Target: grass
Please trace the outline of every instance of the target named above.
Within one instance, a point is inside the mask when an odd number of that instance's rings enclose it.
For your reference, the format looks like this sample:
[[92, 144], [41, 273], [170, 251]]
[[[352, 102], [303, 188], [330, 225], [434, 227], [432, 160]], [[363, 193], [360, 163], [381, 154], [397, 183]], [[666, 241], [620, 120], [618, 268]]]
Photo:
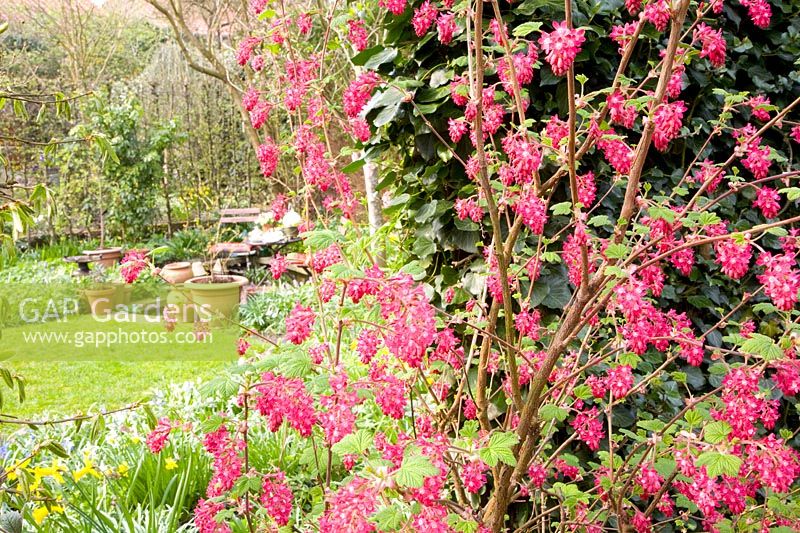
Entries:
[[[162, 323], [151, 323], [142, 320], [98, 322], [90, 315], [76, 315], [67, 320], [25, 325], [4, 329], [0, 338], [0, 365], [23, 376], [26, 381], [26, 400], [20, 404], [14, 394], [0, 382], [4, 403], [1, 412], [25, 419], [42, 419], [121, 407], [146, 398], [151, 390], [162, 389], [172, 383], [210, 379], [236, 359], [236, 341], [240, 332], [234, 327], [214, 327], [209, 343], [177, 343], [178, 334], [192, 334], [192, 325], [178, 323], [174, 332], [166, 332]], [[123, 339], [124, 334], [135, 332], [157, 335], [162, 340], [154, 343]], [[64, 338], [28, 338], [33, 334], [58, 334]], [[77, 345], [75, 341], [79, 334], [83, 335], [84, 345]]]
[[107, 409], [124, 406], [145, 398], [150, 390], [162, 388], [171, 383], [179, 383], [195, 379], [206, 380], [216, 375], [231, 363], [222, 361], [142, 361], [138, 362], [102, 361], [83, 361], [67, 362], [10, 360], [3, 362], [4, 366], [24, 376], [26, 380], [26, 399], [21, 405], [13, 393], [3, 388], [4, 402], [2, 413], [25, 419], [41, 419], [52, 416], [69, 415], [91, 411], [103, 407]]

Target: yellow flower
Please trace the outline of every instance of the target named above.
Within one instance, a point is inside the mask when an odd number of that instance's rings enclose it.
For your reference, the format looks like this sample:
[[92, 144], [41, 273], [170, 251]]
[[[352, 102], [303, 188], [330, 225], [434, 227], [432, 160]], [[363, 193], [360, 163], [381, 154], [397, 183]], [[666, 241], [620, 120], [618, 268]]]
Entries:
[[171, 458], [166, 459], [165, 465], [165, 469], [168, 470], [172, 470], [178, 468], [178, 464], [176, 460], [174, 458], [170, 457]]
[[128, 472], [130, 469], [129, 465], [125, 462], [123, 462], [118, 466], [117, 470], [118, 474], [124, 477], [126, 477]]
[[79, 481], [83, 477], [88, 474], [93, 476], [98, 479], [102, 479], [102, 475], [94, 468], [93, 461], [87, 458], [84, 458], [84, 467], [80, 469], [73, 472], [73, 476], [75, 481]]
[[65, 471], [65, 467], [54, 460], [51, 467], [44, 467], [38, 466], [33, 469], [33, 472], [36, 480], [38, 481], [45, 477], [52, 477], [59, 483], [63, 483], [63, 478], [61, 473]]
[[33, 518], [36, 524], [40, 525], [44, 520], [51, 512], [58, 513], [63, 513], [64, 509], [62, 507], [53, 505], [49, 509], [45, 506], [40, 506], [36, 508], [32, 512]]
[[18, 479], [19, 475], [19, 469], [25, 469], [30, 463], [32, 459], [29, 458], [22, 462], [7, 468], [6, 471], [8, 481], [14, 481]]

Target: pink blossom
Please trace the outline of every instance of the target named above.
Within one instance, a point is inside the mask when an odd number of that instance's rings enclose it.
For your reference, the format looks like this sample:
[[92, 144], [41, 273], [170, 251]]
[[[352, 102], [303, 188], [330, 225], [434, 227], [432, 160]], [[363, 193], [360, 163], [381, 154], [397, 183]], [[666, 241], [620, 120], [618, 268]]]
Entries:
[[769, 111], [764, 108], [764, 106], [770, 106], [770, 99], [762, 95], [757, 95], [747, 100], [746, 104], [751, 108], [752, 116], [758, 120], [764, 121], [768, 121], [770, 117], [769, 115]]
[[538, 51], [533, 43], [528, 43], [528, 49], [526, 54], [520, 53], [513, 54], [513, 58], [510, 63], [506, 56], [502, 57], [498, 63], [497, 72], [505, 91], [510, 94], [514, 94], [514, 85], [510, 65], [513, 65], [516, 80], [520, 88], [530, 83], [533, 79], [533, 68], [538, 59]]
[[547, 472], [543, 465], [534, 462], [530, 464], [527, 472], [533, 486], [540, 488], [542, 487], [547, 477]]
[[515, 181], [520, 184], [528, 184], [532, 182], [534, 173], [538, 171], [542, 161], [542, 155], [540, 146], [536, 142], [531, 140], [523, 132], [519, 132], [514, 134], [510, 134], [502, 140], [502, 146], [504, 151], [508, 157], [509, 162], [514, 172]]
[[256, 151], [257, 158], [259, 162], [262, 174], [266, 177], [270, 177], [275, 171], [277, 167], [279, 155], [279, 148], [274, 143], [271, 138], [267, 137], [264, 143], [259, 146]]
[[756, 179], [761, 179], [767, 177], [770, 167], [772, 162], [770, 158], [771, 151], [768, 146], [758, 146], [753, 142], [746, 146], [747, 155], [742, 161], [743, 166], [752, 173]]
[[577, 176], [578, 188], [578, 200], [585, 207], [591, 207], [596, 198], [596, 191], [595, 176], [592, 171], [589, 171], [584, 174]]
[[457, 119], [450, 118], [448, 121], [448, 131], [451, 141], [457, 144], [463, 136], [468, 130], [468, 125], [466, 121], [462, 119]]
[[449, 87], [450, 89], [450, 96], [455, 105], [463, 107], [469, 102], [469, 80], [462, 75], [458, 75], [451, 83]]
[[618, 365], [607, 370], [607, 374], [605, 382], [608, 388], [616, 399], [622, 398], [626, 396], [632, 387], [634, 379], [632, 372], [632, 368], [628, 365]]
[[270, 431], [276, 432], [285, 420], [304, 437], [310, 436], [312, 428], [317, 419], [313, 400], [306, 390], [305, 385], [301, 379], [292, 379], [266, 372], [261, 377], [261, 383], [257, 386], [256, 407], [262, 416], [266, 417]]
[[259, 93], [257, 89], [253, 87], [249, 87], [242, 96], [242, 104], [246, 111], [252, 111], [259, 102]]
[[797, 259], [794, 253], [786, 253], [779, 255], [764, 252], [757, 258], [757, 265], [764, 267], [764, 273], [757, 276], [758, 281], [764, 286], [765, 293], [773, 302], [777, 308], [786, 311], [791, 310], [797, 301], [798, 290], [800, 290], [800, 272], [797, 268]]
[[654, 0], [646, 4], [644, 11], [644, 18], [655, 26], [658, 31], [665, 31], [671, 17], [670, 12], [670, 5], [668, 0]]
[[540, 327], [541, 316], [538, 310], [531, 310], [524, 309], [514, 316], [514, 322], [516, 327], [520, 334], [535, 341], [540, 339], [540, 335], [539, 331]]
[[130, 284], [136, 281], [144, 270], [148, 268], [147, 256], [146, 252], [142, 250], [129, 250], [121, 260], [120, 274], [125, 282], [126, 283]]
[[292, 492], [287, 483], [283, 472], [280, 471], [264, 476], [260, 500], [266, 512], [275, 522], [279, 526], [284, 526], [288, 524], [292, 509], [293, 497]]
[[528, 226], [533, 234], [541, 235], [548, 218], [545, 202], [534, 193], [533, 190], [527, 190], [519, 197], [512, 207], [515, 213], [521, 217], [526, 226]]
[[379, 501], [377, 491], [369, 480], [359, 477], [355, 477], [336, 491], [326, 494], [327, 507], [319, 523], [319, 533], [371, 533], [377, 529], [370, 519], [375, 512]]
[[461, 473], [461, 477], [463, 481], [465, 489], [470, 493], [477, 494], [486, 483], [487, 479], [485, 473], [490, 468], [483, 461], [477, 460], [466, 463], [463, 467]]
[[636, 31], [637, 25], [634, 21], [623, 25], [614, 25], [610, 34], [611, 39], [618, 44], [618, 51], [620, 55], [623, 55], [628, 44], [631, 40]]
[[616, 135], [613, 129], [608, 129], [605, 133], [597, 142], [597, 146], [603, 151], [604, 157], [617, 173], [623, 175], [627, 174], [630, 170], [633, 158], [633, 150], [621, 139], [608, 137]]
[[239, 65], [243, 66], [248, 63], [256, 46], [261, 45], [262, 39], [258, 37], [248, 36], [240, 42], [237, 52], [236, 58]]
[[635, 106], [628, 104], [624, 95], [620, 91], [616, 91], [607, 97], [607, 102], [610, 118], [612, 123], [619, 124], [627, 128], [632, 128], [634, 124], [637, 114]]
[[375, 331], [368, 329], [363, 329], [358, 336], [356, 350], [360, 356], [361, 362], [367, 364], [370, 362], [377, 352], [380, 346], [380, 338]]
[[352, 19], [348, 21], [348, 39], [357, 51], [364, 51], [368, 46], [368, 35], [362, 19]]
[[237, 341], [237, 355], [244, 356], [251, 345], [244, 337], [240, 337]]
[[566, 21], [561, 23], [555, 21], [553, 24], [553, 31], [549, 33], [543, 31], [539, 41], [541, 47], [546, 54], [546, 59], [555, 75], [564, 75], [572, 66], [576, 56], [580, 53], [581, 46], [585, 40], [584, 31], [582, 28], [574, 29], [570, 29]]
[[405, 11], [406, 7], [406, 0], [379, 0], [378, 5], [387, 9], [394, 15], [400, 15]]
[[702, 48], [700, 54], [701, 58], [708, 58], [713, 67], [718, 68], [724, 66], [726, 51], [726, 42], [722, 34], [722, 30], [715, 30], [706, 24], [701, 22], [693, 32], [693, 41], [700, 41]]
[[591, 409], [579, 412], [572, 421], [571, 424], [580, 440], [587, 444], [590, 450], [595, 451], [599, 449], [600, 445], [600, 440], [605, 437], [605, 433], [602, 421], [598, 419], [598, 411], [596, 407], [592, 407]]
[[216, 520], [216, 515], [226, 508], [222, 503], [216, 503], [209, 500], [200, 499], [197, 504], [194, 510], [194, 518], [193, 522], [199, 533], [230, 533], [231, 530], [229, 526]]
[[446, 45], [451, 42], [458, 28], [458, 27], [455, 21], [455, 13], [443, 13], [438, 18], [436, 22], [437, 27], [438, 39], [441, 43]]
[[279, 254], [275, 254], [270, 262], [270, 272], [274, 280], [278, 280], [287, 270], [287, 264], [286, 259], [284, 255], [277, 253]]
[[740, 3], [748, 8], [748, 13], [754, 25], [760, 28], [765, 29], [769, 26], [771, 18], [772, 12], [770, 4], [765, 0], [742, 0]]
[[471, 219], [474, 223], [480, 223], [484, 216], [483, 210], [475, 200], [471, 198], [467, 199], [458, 198], [455, 203], [455, 210], [459, 220]]
[[799, 143], [800, 143], [800, 124], [794, 126], [791, 130], [790, 135], [794, 142]]
[[286, 320], [286, 339], [295, 344], [301, 344], [310, 336], [312, 328], [316, 318], [314, 311], [309, 307], [305, 307], [298, 303], [292, 310]]
[[753, 207], [758, 207], [766, 218], [775, 218], [778, 214], [781, 208], [780, 199], [781, 199], [780, 195], [776, 190], [766, 186], [757, 188], [757, 196], [753, 203]]
[[412, 25], [417, 36], [420, 37], [426, 34], [438, 16], [438, 10], [429, 0], [425, 0], [420, 6], [414, 10], [414, 14], [412, 20]]
[[165, 446], [170, 433], [175, 426], [171, 420], [167, 417], [159, 419], [159, 420], [156, 426], [146, 437], [146, 445], [153, 454], [161, 452]]
[[259, 100], [250, 111], [249, 114], [251, 125], [254, 129], [260, 129], [268, 119], [272, 108], [271, 104]]
[[656, 148], [660, 151], [665, 151], [670, 141], [679, 136], [683, 115], [687, 109], [683, 101], [676, 101], [671, 103], [663, 103], [656, 109], [654, 117], [655, 129], [653, 137], [653, 141]]
[[295, 22], [301, 35], [305, 35], [309, 33], [312, 27], [312, 18], [310, 14], [305, 12], [297, 16]]
[[369, 100], [374, 89], [381, 81], [379, 76], [374, 71], [368, 71], [363, 73], [351, 83], [345, 91], [343, 97], [344, 105], [344, 109], [348, 117], [357, 117], [363, 108]]
[[370, 127], [367, 121], [359, 116], [355, 118], [351, 118], [350, 121], [351, 130], [354, 137], [358, 140], [363, 143], [367, 142], [371, 136], [371, 132]]
[[720, 265], [723, 273], [733, 279], [739, 279], [747, 273], [752, 255], [752, 250], [749, 243], [738, 244], [732, 239], [726, 239], [716, 242], [714, 246], [716, 254], [715, 262]]

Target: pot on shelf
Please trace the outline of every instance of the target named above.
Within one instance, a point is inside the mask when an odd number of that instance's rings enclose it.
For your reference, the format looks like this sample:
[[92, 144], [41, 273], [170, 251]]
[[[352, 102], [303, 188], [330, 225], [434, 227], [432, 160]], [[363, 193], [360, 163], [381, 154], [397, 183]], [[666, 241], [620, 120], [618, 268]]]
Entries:
[[80, 253], [91, 256], [96, 259], [93, 261], [106, 268], [114, 267], [114, 264], [119, 263], [122, 258], [122, 247], [114, 247], [110, 248], [91, 250], [85, 250]]
[[248, 279], [242, 276], [232, 275], [197, 276], [185, 282], [184, 287], [189, 288], [191, 300], [195, 307], [195, 312], [199, 318], [204, 319], [214, 318], [220, 315], [229, 318], [233, 316], [240, 302], [242, 287], [248, 283]]
[[194, 277], [191, 263], [187, 262], [174, 262], [166, 265], [160, 270], [160, 276], [169, 283], [174, 285], [183, 283]]

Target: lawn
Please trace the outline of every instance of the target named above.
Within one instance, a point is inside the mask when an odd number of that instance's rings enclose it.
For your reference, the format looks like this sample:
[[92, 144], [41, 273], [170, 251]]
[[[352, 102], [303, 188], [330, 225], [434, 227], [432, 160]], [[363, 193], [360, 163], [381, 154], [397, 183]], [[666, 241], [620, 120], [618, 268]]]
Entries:
[[[236, 340], [240, 332], [234, 327], [212, 329], [210, 338], [201, 343], [181, 343], [177, 341], [192, 333], [192, 325], [178, 323], [174, 331], [168, 333], [162, 324], [136, 320], [128, 322], [98, 322], [89, 315], [79, 315], [65, 322], [50, 322], [6, 328], [0, 341], [0, 354], [6, 367], [24, 376], [27, 383], [25, 401], [21, 404], [4, 389], [3, 413], [30, 419], [40, 419], [49, 415], [68, 415], [102, 408], [113, 409], [145, 398], [152, 389], [163, 389], [167, 384], [209, 378], [236, 358]], [[134, 333], [140, 337], [155, 336], [159, 342], [146, 342], [125, 336]], [[79, 335], [83, 335], [82, 344], [75, 343]], [[29, 338], [32, 333], [38, 334], [37, 338]]]
[[74, 362], [30, 361], [19, 361], [12, 360], [4, 362], [5, 366], [26, 377], [26, 400], [21, 404], [3, 389], [4, 403], [2, 412], [23, 418], [40, 420], [49, 415], [68, 415], [95, 410], [102, 407], [109, 409], [126, 405], [145, 398], [151, 390], [162, 388], [171, 383], [209, 379], [230, 363], [222, 361], [78, 361]]

